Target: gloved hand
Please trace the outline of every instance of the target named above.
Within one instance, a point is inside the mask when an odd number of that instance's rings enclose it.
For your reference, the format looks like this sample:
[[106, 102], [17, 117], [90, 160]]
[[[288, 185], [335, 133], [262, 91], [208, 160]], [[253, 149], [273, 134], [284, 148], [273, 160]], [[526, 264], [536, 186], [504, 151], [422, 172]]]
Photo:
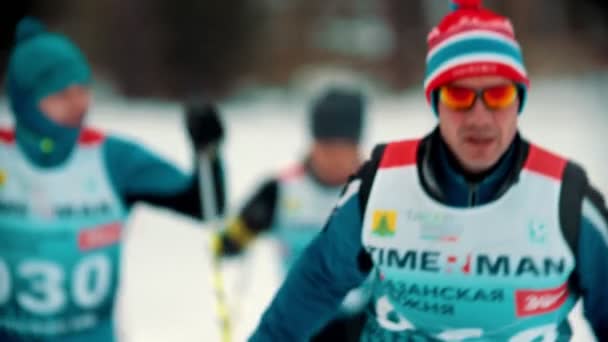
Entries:
[[225, 233], [215, 233], [212, 238], [212, 249], [215, 257], [232, 257], [240, 255], [243, 249], [239, 247], [236, 242], [232, 241]]
[[186, 123], [187, 129], [195, 150], [195, 151], [200, 152], [210, 148], [216, 147], [224, 138], [224, 130], [218, 109], [215, 105], [207, 102], [201, 102], [199, 103], [190, 103], [185, 107]]

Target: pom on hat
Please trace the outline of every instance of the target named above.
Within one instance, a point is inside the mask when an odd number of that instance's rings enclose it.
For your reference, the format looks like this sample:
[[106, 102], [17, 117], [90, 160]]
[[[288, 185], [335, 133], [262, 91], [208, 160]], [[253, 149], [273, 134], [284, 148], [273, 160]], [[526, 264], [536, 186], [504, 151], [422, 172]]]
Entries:
[[461, 9], [480, 9], [482, 5], [482, 0], [450, 0], [450, 4], [452, 9], [454, 10]]
[[36, 36], [42, 33], [46, 32], [46, 28], [44, 24], [38, 20], [31, 17], [25, 17], [18, 23], [16, 31], [16, 37], [17, 41], [23, 41]]

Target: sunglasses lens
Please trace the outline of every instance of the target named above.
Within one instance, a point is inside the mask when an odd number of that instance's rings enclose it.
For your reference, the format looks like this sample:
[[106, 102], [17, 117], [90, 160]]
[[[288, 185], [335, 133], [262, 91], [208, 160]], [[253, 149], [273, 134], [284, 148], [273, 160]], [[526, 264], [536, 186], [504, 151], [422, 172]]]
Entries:
[[470, 108], [474, 104], [476, 97], [475, 91], [467, 88], [447, 85], [449, 86], [441, 86], [439, 96], [440, 101], [448, 107], [453, 110], [464, 110]]
[[488, 88], [483, 91], [483, 99], [485, 103], [489, 108], [494, 109], [502, 109], [507, 107], [511, 105], [516, 99], [518, 94], [517, 88], [514, 84], [509, 84]]

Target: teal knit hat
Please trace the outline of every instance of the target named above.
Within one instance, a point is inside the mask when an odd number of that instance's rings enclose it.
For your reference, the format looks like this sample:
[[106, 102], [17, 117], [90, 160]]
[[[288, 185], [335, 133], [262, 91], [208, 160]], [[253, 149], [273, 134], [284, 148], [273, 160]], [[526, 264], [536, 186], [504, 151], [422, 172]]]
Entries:
[[16, 43], [10, 55], [7, 76], [7, 90], [12, 110], [15, 116], [17, 128], [27, 129], [30, 133], [52, 139], [56, 144], [65, 139], [72, 140], [78, 133], [76, 129], [61, 126], [52, 121], [40, 112], [38, 105], [41, 99], [47, 96], [61, 91], [72, 85], [86, 85], [90, 83], [91, 77], [91, 70], [85, 58], [78, 47], [65, 36], [47, 31], [45, 26], [39, 21], [29, 16], [19, 21], [16, 32]]

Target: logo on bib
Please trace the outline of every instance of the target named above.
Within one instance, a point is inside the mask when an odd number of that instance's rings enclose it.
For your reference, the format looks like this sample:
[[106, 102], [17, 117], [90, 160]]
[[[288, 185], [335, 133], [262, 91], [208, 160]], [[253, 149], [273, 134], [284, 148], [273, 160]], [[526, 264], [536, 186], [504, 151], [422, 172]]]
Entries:
[[85, 251], [105, 247], [119, 242], [121, 238], [122, 224], [118, 222], [110, 224], [87, 229], [80, 232], [78, 236], [78, 246], [81, 251]]
[[372, 232], [373, 234], [382, 237], [391, 237], [395, 235], [396, 229], [397, 212], [393, 210], [383, 211], [385, 210], [377, 210], [373, 212]]
[[531, 220], [528, 224], [529, 237], [531, 242], [540, 244], [545, 243], [547, 238], [548, 232], [547, 228], [545, 224], [541, 222], [536, 220]]
[[553, 289], [537, 290], [517, 290], [515, 294], [516, 296], [516, 312], [518, 317], [521, 317], [544, 314], [556, 310], [565, 302], [568, 297], [568, 293], [567, 282], [561, 286]]
[[451, 243], [458, 242], [465, 228], [460, 224], [454, 222], [454, 216], [440, 212], [434, 212], [410, 209], [405, 214], [405, 219], [416, 223], [420, 226], [419, 237], [424, 240]]
[[5, 184], [7, 179], [7, 175], [5, 171], [4, 170], [0, 170], [0, 187], [4, 185]]
[[498, 277], [548, 277], [554, 275], [564, 275], [569, 269], [565, 258], [556, 258], [552, 256], [515, 256], [495, 254], [474, 253], [470, 252], [463, 255], [450, 254], [437, 250], [424, 250], [389, 248], [366, 246], [367, 250], [372, 257], [376, 266], [398, 269], [436, 273], [461, 273], [467, 275]]

